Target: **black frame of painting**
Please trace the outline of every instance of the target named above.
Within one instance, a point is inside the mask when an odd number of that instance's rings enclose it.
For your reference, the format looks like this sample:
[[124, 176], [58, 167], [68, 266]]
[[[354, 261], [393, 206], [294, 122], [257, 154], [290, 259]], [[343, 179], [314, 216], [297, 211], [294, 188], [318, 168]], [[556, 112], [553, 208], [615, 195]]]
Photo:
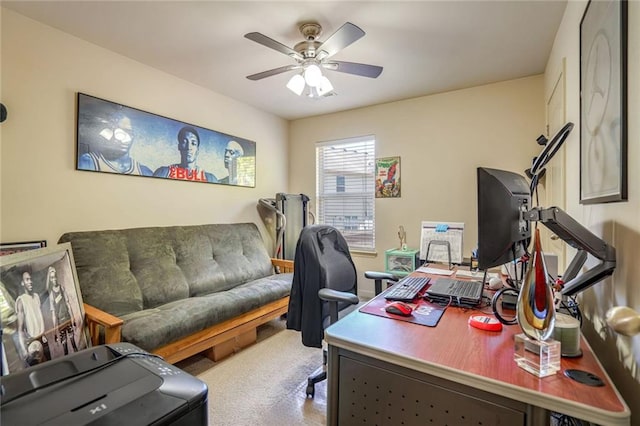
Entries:
[[580, 204], [592, 204], [623, 201], [627, 200], [627, 24], [627, 1], [590, 1], [587, 5], [580, 23], [580, 196]]
[[158, 115], [86, 94], [77, 93], [77, 131], [76, 170], [154, 177], [175, 180], [221, 184], [245, 187], [255, 187], [256, 177], [256, 143], [247, 139], [219, 132]]

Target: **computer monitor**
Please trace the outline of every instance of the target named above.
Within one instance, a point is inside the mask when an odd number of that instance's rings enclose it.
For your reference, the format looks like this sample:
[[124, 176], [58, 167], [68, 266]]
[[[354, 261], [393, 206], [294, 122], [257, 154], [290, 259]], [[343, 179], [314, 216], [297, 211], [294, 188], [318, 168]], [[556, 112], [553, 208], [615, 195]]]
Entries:
[[531, 199], [529, 183], [523, 176], [512, 172], [482, 167], [477, 167], [477, 174], [478, 242], [478, 267], [484, 270], [516, 260], [526, 253], [531, 234], [529, 222], [522, 215], [531, 208]]

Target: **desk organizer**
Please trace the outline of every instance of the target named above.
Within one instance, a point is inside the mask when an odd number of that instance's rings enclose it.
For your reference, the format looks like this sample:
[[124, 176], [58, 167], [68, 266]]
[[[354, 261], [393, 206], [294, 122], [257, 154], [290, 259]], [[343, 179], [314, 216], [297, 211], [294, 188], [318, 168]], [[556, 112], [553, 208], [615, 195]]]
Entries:
[[419, 265], [419, 250], [409, 249], [405, 250], [399, 249], [390, 249], [385, 251], [385, 271], [399, 276], [405, 276], [416, 270]]

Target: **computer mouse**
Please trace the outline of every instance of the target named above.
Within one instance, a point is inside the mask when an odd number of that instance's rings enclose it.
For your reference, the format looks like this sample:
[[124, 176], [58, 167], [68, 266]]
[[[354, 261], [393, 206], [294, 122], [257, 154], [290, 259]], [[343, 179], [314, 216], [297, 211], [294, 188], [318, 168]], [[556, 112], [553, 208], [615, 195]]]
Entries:
[[389, 303], [385, 308], [385, 311], [392, 314], [403, 316], [411, 316], [412, 314], [413, 308], [407, 304], [399, 301]]

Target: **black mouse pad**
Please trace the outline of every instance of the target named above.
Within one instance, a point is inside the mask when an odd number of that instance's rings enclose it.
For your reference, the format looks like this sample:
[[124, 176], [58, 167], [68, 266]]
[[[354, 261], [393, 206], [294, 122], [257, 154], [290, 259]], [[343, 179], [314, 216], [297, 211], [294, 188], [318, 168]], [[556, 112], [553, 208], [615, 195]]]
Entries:
[[426, 326], [435, 327], [438, 323], [446, 307], [431, 303], [418, 297], [414, 303], [408, 303], [413, 309], [412, 315], [407, 317], [389, 313], [385, 311], [385, 307], [389, 302], [382, 298], [376, 298], [361, 308], [360, 312], [413, 323]]

